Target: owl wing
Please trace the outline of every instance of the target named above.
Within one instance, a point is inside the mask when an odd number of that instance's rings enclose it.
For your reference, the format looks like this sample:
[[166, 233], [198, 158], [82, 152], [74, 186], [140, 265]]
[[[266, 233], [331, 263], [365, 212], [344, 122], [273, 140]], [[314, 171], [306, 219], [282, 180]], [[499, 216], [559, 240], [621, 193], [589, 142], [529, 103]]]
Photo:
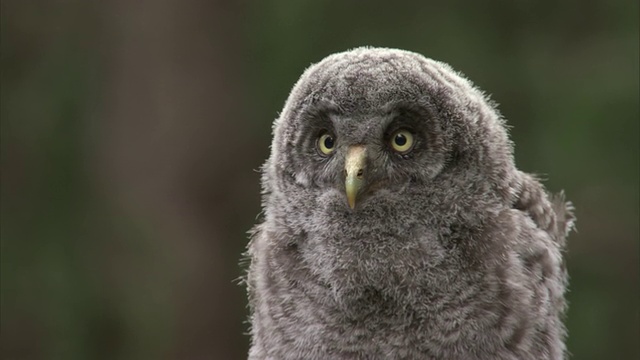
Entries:
[[566, 268], [562, 253], [566, 244], [566, 237], [573, 227], [575, 219], [572, 204], [565, 201], [563, 193], [550, 196], [536, 178], [527, 174], [523, 174], [518, 195], [513, 207], [524, 216], [529, 226], [523, 225], [515, 251], [526, 272], [526, 286], [530, 289], [532, 297], [528, 301], [528, 311], [531, 321], [531, 346], [527, 352], [541, 358], [562, 359], [566, 351], [563, 342], [565, 331], [562, 319], [566, 309], [564, 294], [568, 281]]
[[575, 223], [574, 208], [571, 202], [565, 201], [564, 191], [554, 195], [550, 195], [546, 192], [538, 179], [531, 175], [522, 173], [520, 190], [515, 203], [514, 208], [524, 212], [532, 219], [539, 229], [544, 230], [563, 250], [566, 244], [566, 237], [573, 228]]

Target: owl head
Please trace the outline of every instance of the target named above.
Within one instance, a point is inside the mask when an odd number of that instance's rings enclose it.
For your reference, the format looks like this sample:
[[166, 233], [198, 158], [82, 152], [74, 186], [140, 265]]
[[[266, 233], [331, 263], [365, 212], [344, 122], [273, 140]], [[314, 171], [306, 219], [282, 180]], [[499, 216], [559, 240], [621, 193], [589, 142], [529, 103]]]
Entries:
[[363, 47], [330, 56], [307, 69], [292, 90], [280, 116], [275, 122], [271, 157], [265, 167], [265, 193], [272, 193], [271, 185], [278, 184], [280, 193], [287, 193], [287, 202], [298, 209], [312, 212], [319, 207], [328, 207], [346, 216], [384, 203], [383, 199], [395, 199], [406, 202], [416, 200], [463, 205], [476, 198], [486, 201], [510, 201], [514, 191], [514, 168], [511, 143], [508, 139], [503, 121], [492, 103], [467, 80], [446, 64], [428, 59], [416, 53], [401, 50]]

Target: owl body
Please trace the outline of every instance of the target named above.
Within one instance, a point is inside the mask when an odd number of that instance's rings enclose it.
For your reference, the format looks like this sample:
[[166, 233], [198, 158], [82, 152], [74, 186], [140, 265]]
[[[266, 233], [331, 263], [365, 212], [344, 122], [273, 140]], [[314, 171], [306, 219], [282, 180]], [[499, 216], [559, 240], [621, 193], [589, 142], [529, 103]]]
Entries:
[[361, 48], [330, 56], [307, 70], [295, 86], [275, 124], [271, 156], [263, 167], [263, 222], [254, 229], [248, 252], [251, 263], [247, 279], [251, 309], [252, 341], [249, 359], [563, 359], [565, 351], [562, 317], [565, 307], [564, 295], [567, 279], [562, 257], [565, 238], [574, 222], [570, 207], [561, 196], [550, 197], [536, 178], [517, 170], [503, 120], [483, 94], [448, 66], [404, 50]]

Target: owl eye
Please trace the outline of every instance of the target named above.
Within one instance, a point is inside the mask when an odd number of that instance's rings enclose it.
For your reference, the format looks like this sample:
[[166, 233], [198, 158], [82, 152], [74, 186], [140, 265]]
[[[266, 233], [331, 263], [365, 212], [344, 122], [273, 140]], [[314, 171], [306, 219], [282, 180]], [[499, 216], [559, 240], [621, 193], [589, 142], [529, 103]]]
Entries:
[[323, 133], [318, 139], [317, 144], [318, 150], [322, 153], [320, 154], [329, 155], [334, 151], [335, 147], [335, 140], [334, 138], [331, 134], [327, 133]]
[[414, 138], [411, 132], [407, 130], [401, 130], [394, 132], [390, 139], [393, 150], [400, 153], [406, 153], [410, 151], [413, 147], [414, 143]]

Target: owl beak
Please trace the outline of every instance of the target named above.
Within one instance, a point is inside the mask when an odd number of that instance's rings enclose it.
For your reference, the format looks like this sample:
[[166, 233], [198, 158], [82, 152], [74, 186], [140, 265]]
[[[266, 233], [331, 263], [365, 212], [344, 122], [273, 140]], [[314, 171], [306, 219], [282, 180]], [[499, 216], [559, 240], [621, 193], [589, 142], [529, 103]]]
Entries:
[[351, 146], [348, 150], [345, 162], [345, 167], [346, 175], [345, 186], [348, 203], [351, 209], [355, 208], [356, 199], [358, 194], [363, 187], [366, 163], [366, 146], [358, 145], [356, 146]]

